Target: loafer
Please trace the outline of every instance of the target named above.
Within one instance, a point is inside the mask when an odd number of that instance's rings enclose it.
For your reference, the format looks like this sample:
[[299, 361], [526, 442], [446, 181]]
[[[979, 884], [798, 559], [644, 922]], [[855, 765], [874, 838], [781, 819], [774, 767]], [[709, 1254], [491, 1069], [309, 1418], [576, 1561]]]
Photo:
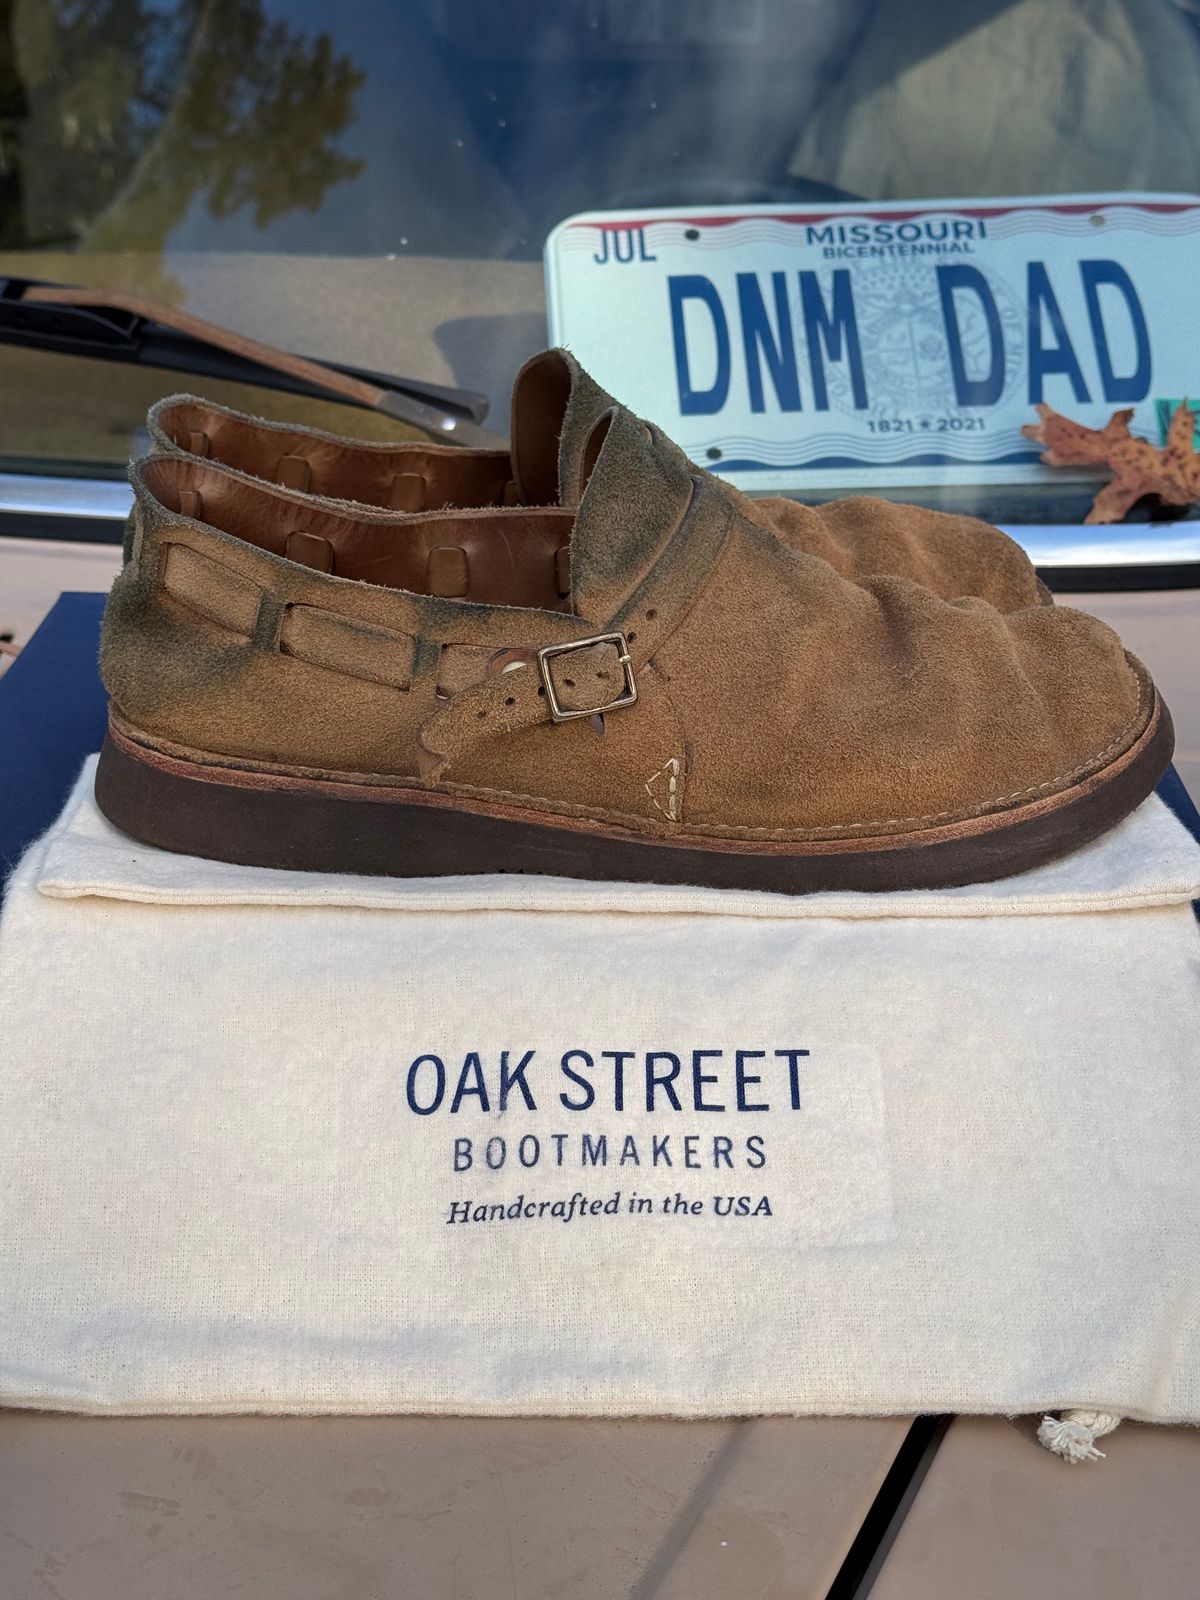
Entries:
[[[287, 517], [321, 517], [297, 527], [334, 547], [333, 571], [288, 558], [289, 525], [238, 476], [188, 458], [154, 457], [132, 468], [134, 540], [107, 606], [100, 661], [112, 708], [95, 794], [108, 819], [134, 837], [174, 851], [269, 867], [415, 876], [511, 871], [786, 891], [923, 888], [1000, 877], [1048, 862], [1112, 827], [1151, 791], [1172, 754], [1171, 720], [1148, 674], [1099, 620], [1053, 605], [1003, 612], [977, 597], [949, 600], [901, 576], [849, 580], [823, 559], [781, 544], [653, 428], [615, 407], [592, 430], [583, 453], [591, 468], [577, 508], [477, 509], [467, 515], [480, 546], [507, 544], [508, 588], [446, 597], [375, 581], [380, 540], [396, 542], [382, 513], [363, 518], [286, 493]], [[432, 551], [465, 514], [441, 511], [403, 520]], [[569, 593], [547, 593], [557, 573], [560, 538], [568, 551]]]
[[[247, 475], [308, 494], [402, 512], [493, 506], [578, 506], [589, 469], [587, 446], [597, 423], [616, 403], [565, 350], [548, 350], [523, 366], [512, 391], [510, 451], [471, 451], [436, 443], [373, 444], [260, 419], [192, 396], [176, 395], [160, 401], [149, 413], [148, 426], [156, 451], [189, 455], [227, 465]], [[883, 575], [907, 577], [948, 598], [976, 594], [1006, 612], [1053, 602], [1022, 549], [1003, 532], [979, 520], [857, 495], [814, 508], [782, 497], [749, 498], [722, 480], [713, 481], [739, 513], [774, 533], [785, 547], [820, 557], [849, 579]], [[660, 435], [664, 449], [674, 450], [680, 467], [691, 470], [686, 458]]]

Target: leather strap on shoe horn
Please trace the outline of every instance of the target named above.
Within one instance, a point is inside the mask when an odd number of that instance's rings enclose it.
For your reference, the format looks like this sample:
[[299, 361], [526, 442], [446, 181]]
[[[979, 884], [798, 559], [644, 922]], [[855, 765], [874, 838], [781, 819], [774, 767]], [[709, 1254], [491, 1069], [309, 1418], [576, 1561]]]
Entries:
[[497, 652], [487, 679], [452, 697], [421, 726], [418, 756], [420, 776], [431, 783], [443, 780], [483, 739], [545, 723], [563, 722], [597, 714], [637, 716], [637, 675], [681, 623], [705, 585], [727, 539], [732, 520], [732, 509], [708, 479], [694, 474], [685, 513], [659, 557], [615, 613], [599, 625], [579, 617], [576, 639]]

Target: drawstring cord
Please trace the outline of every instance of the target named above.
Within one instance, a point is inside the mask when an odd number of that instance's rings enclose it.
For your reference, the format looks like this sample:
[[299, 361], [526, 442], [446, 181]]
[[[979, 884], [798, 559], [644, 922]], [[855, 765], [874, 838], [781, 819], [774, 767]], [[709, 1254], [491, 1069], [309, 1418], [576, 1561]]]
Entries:
[[1043, 1417], [1037, 1436], [1043, 1446], [1070, 1464], [1075, 1464], [1103, 1459], [1106, 1453], [1096, 1448], [1096, 1440], [1113, 1432], [1120, 1425], [1121, 1417], [1100, 1411], [1074, 1409], [1063, 1412], [1059, 1418], [1049, 1415]]

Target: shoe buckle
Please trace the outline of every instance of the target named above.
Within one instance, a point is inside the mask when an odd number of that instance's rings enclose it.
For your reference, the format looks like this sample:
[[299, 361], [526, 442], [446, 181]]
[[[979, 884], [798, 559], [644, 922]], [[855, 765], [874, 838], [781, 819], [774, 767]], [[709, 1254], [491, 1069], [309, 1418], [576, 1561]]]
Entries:
[[[538, 649], [538, 665], [552, 720], [555, 724], [630, 707], [637, 701], [638, 695], [626, 638], [621, 632], [612, 632]], [[550, 662], [557, 658], [585, 648], [606, 644], [616, 647], [623, 674], [623, 687], [615, 697], [604, 703], [579, 709], [567, 709], [562, 706], [556, 693]]]

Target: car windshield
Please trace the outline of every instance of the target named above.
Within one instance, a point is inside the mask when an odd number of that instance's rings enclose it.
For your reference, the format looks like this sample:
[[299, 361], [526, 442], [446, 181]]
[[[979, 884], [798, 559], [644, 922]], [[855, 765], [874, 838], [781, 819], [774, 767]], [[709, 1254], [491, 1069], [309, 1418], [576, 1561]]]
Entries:
[[[1200, 165], [1200, 17], [1190, 0], [746, 0], [413, 0], [361, 0], [339, 7], [303, 0], [0, 0], [0, 273], [137, 290], [295, 351], [485, 392], [495, 427], [505, 428], [508, 386], [520, 361], [546, 341], [542, 253], [549, 232], [571, 213], [605, 209], [1193, 190]], [[188, 384], [167, 374], [0, 345], [0, 451], [8, 462], [120, 469], [150, 399]], [[396, 435], [394, 422], [338, 407], [206, 381], [212, 396], [365, 434]]]

